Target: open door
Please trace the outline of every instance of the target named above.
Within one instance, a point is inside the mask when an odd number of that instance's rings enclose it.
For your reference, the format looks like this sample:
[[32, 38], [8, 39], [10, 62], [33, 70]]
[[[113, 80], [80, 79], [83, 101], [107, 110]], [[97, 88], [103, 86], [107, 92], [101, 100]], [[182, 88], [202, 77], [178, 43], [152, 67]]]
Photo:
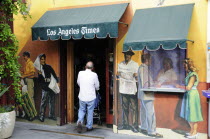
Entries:
[[114, 39], [109, 39], [108, 42], [108, 48], [106, 50], [106, 124], [113, 124], [113, 79], [114, 75], [113, 77], [114, 71]]
[[62, 125], [66, 124], [67, 123], [72, 123], [74, 120], [74, 79], [74, 68], [71, 67], [74, 67], [74, 55], [73, 50], [74, 48], [73, 41], [69, 40], [70, 41], [66, 41], [62, 40], [63, 41], [60, 41], [60, 82], [60, 119], [59, 124]]
[[59, 106], [60, 112], [60, 117], [59, 115], [60, 119], [58, 121], [58, 125], [63, 125], [67, 123], [67, 102], [66, 98], [67, 94], [67, 77], [65, 73], [67, 73], [67, 65], [66, 67], [67, 63], [67, 41], [60, 40], [59, 43], [60, 41], [60, 48], [59, 46], [60, 52], [60, 76], [59, 80], [60, 86], [60, 108]]

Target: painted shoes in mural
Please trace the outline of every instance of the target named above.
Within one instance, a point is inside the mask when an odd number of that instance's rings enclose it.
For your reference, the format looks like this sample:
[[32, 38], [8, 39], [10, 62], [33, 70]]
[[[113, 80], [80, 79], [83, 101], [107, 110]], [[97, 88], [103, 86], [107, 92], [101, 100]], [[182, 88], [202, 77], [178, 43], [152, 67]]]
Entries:
[[138, 132], [138, 127], [132, 126], [130, 126], [130, 128], [134, 133], [138, 133], [139, 131]]
[[185, 137], [190, 139], [194, 139], [198, 137], [198, 133], [194, 135], [190, 135], [190, 133], [186, 133], [186, 136]]
[[148, 136], [158, 138], [163, 138], [163, 135], [162, 135], [158, 133], [154, 134], [148, 134]]
[[117, 129], [120, 130], [130, 130], [130, 126], [128, 125], [123, 124], [123, 125], [118, 126]]
[[57, 120], [56, 117], [52, 116], [53, 117], [47, 117], [50, 119], [56, 121]]
[[82, 123], [80, 122], [78, 122], [77, 128], [77, 132], [80, 133], [82, 132]]
[[39, 119], [41, 122], [44, 122], [44, 117], [42, 116], [40, 116]]
[[36, 117], [28, 117], [28, 119], [27, 117], [28, 121], [32, 121], [35, 120]]
[[141, 129], [139, 129], [139, 132], [145, 135], [149, 135], [148, 134], [147, 130]]

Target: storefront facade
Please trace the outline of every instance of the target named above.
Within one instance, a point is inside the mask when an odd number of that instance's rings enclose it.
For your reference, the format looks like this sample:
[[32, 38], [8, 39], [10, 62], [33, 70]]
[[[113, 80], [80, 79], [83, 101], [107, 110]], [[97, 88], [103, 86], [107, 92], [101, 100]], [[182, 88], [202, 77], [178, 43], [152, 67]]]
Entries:
[[[113, 87], [112, 79], [114, 67], [113, 62], [114, 64], [116, 60], [115, 56], [116, 46], [118, 42], [117, 38], [121, 39], [124, 35], [128, 28], [126, 23], [131, 21], [131, 6], [126, 2], [117, 2], [93, 4], [87, 5], [83, 4], [74, 6], [69, 6], [60, 8], [50, 8], [44, 15], [40, 15], [40, 20], [36, 20], [32, 26], [32, 42], [30, 39], [20, 52], [20, 56], [25, 51], [31, 52], [31, 57], [32, 61], [41, 53], [45, 53], [47, 56], [47, 63], [51, 65], [54, 69], [59, 78], [60, 82], [61, 93], [56, 99], [56, 115], [60, 121], [57, 121], [60, 125], [75, 121], [77, 119], [78, 101], [78, 87], [76, 81], [79, 70], [83, 70], [85, 65], [85, 61], [90, 60], [94, 61], [96, 67], [95, 69], [101, 77], [101, 87], [103, 107], [103, 122], [109, 124], [113, 124], [113, 93], [109, 86]], [[36, 104], [37, 111], [39, 111], [40, 99], [41, 95], [40, 92], [40, 88], [37, 88], [38, 92], [36, 98], [37, 99]], [[56, 14], [64, 18], [54, 22], [54, 17]], [[68, 22], [72, 22], [65, 25], [65, 21], [61, 22], [69, 17]], [[24, 65], [23, 59], [20, 59], [20, 63]], [[37, 47], [31, 47], [35, 43]], [[68, 15], [73, 15], [72, 17]], [[60, 23], [55, 23], [60, 21]], [[45, 21], [48, 20], [48, 23]], [[113, 14], [113, 16], [109, 15]]]
[[[15, 16], [14, 27], [14, 32], [18, 38], [19, 42], [19, 55], [22, 56], [23, 51], [30, 51], [32, 62], [41, 53], [45, 53], [47, 56], [47, 63], [52, 66], [60, 79], [61, 93], [57, 101], [58, 106], [56, 107], [57, 115], [60, 119], [59, 124], [61, 125], [66, 123], [73, 122], [76, 118], [74, 113], [75, 83], [74, 81], [77, 76], [74, 68], [76, 56], [79, 52], [75, 50], [77, 46], [84, 45], [88, 45], [87, 42], [94, 46], [94, 42], [82, 40], [84, 42], [74, 41], [68, 37], [64, 39], [57, 40], [57, 38], [51, 40], [45, 39], [41, 39], [37, 41], [32, 41], [33, 30], [31, 29], [34, 25], [43, 15], [47, 11], [88, 7], [121, 4], [129, 3], [119, 20], [122, 23], [118, 23], [118, 34], [114, 38], [108, 37], [103, 41], [96, 43], [96, 45], [105, 44], [109, 45], [112, 49], [110, 53], [106, 53], [106, 62], [105, 73], [108, 69], [108, 66], [112, 60], [108, 60], [113, 58], [113, 65], [112, 70], [113, 74], [109, 78], [109, 72], [106, 73], [106, 79], [113, 78], [112, 83], [113, 87], [112, 91], [112, 95], [108, 95], [111, 91], [109, 86], [106, 90], [106, 101], [106, 106], [108, 106], [111, 100], [113, 103], [113, 114], [107, 112], [106, 116], [112, 115], [106, 120], [107, 124], [113, 124], [113, 130], [117, 133], [134, 134], [143, 135], [139, 133], [134, 133], [130, 130], [119, 130], [117, 129], [122, 119], [121, 117], [122, 113], [119, 90], [119, 83], [116, 77], [118, 66], [119, 63], [124, 60], [123, 49], [123, 45], [125, 41], [128, 30], [131, 24], [132, 19], [137, 9], [143, 9], [169, 6], [182, 5], [194, 3], [192, 14], [190, 21], [188, 34], [187, 38], [194, 41], [194, 43], [188, 41], [185, 56], [192, 59], [199, 70], [198, 74], [200, 81], [198, 87], [201, 102], [203, 121], [198, 123], [198, 132], [200, 133], [207, 134], [207, 117], [208, 110], [206, 98], [202, 96], [202, 90], [207, 90], [208, 88], [206, 77], [206, 45], [207, 39], [206, 35], [207, 29], [207, 0], [171, 0], [159, 1], [147, 0], [117, 1], [88, 1], [82, 2], [73, 1], [45, 0], [47, 1], [33, 0], [28, 1], [29, 8], [32, 18], [25, 21], [21, 20], [21, 15]], [[183, 94], [166, 92], [155, 94], [155, 99], [154, 103], [157, 129], [166, 137], [170, 137], [170, 133], [159, 129], [168, 129], [185, 131], [189, 130], [189, 126], [179, 115]], [[134, 51], [135, 55], [131, 59], [140, 65], [141, 63], [140, 58], [142, 54], [142, 50]], [[108, 51], [105, 45], [103, 51]], [[104, 83], [108, 85], [112, 81]], [[23, 64], [23, 62], [20, 58], [20, 63]], [[41, 4], [43, 8], [39, 8]], [[140, 108], [140, 101], [138, 105]], [[48, 33], [54, 33], [49, 31]]]

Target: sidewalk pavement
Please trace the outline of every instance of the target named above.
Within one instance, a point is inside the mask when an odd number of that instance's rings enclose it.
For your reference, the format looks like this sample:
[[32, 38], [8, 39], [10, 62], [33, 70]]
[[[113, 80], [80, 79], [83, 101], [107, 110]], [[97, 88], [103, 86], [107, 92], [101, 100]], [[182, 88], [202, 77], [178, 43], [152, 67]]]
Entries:
[[14, 131], [12, 137], [9, 138], [12, 139], [98, 139], [96, 138], [101, 139], [153, 139], [149, 137], [144, 137], [132, 135], [119, 134], [113, 133], [113, 129], [111, 128], [107, 128], [103, 126], [93, 126], [95, 127], [93, 131], [85, 132], [84, 130], [81, 134], [77, 133], [75, 126], [77, 125], [73, 124], [69, 124], [62, 126], [53, 126], [37, 124], [22, 122], [20, 122], [16, 121], [16, 123]]

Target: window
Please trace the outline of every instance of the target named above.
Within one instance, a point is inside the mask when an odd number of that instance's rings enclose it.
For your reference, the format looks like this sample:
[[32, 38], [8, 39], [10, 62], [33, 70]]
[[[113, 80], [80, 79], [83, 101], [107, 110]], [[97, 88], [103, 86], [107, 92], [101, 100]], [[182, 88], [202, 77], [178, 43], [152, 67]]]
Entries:
[[[143, 54], [149, 54], [151, 58], [150, 65], [149, 63], [148, 70], [148, 75], [145, 75], [146, 72], [144, 70], [144, 74], [142, 80], [142, 87], [145, 88], [149, 88], [147, 87], [154, 88], [158, 88], [165, 89], [176, 88], [176, 84], [183, 85], [184, 85], [185, 73], [184, 67], [183, 66], [183, 62], [182, 62], [186, 56], [186, 50], [184, 49], [177, 48], [173, 50], [166, 50], [160, 49], [155, 51], [151, 51], [143, 50]], [[145, 70], [145, 69], [146, 68], [142, 69]]]

